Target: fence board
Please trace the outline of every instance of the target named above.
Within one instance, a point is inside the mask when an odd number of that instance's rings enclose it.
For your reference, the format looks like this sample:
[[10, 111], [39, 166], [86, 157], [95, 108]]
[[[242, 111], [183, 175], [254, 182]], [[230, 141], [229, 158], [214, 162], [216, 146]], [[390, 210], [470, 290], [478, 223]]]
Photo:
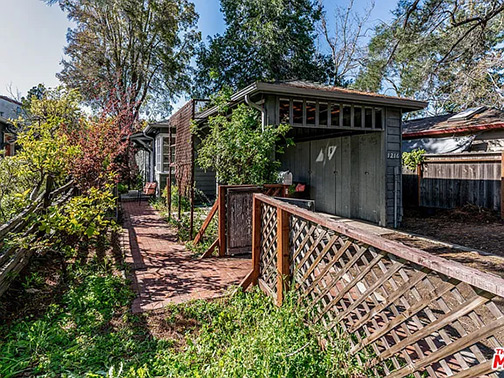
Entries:
[[260, 231], [260, 242], [258, 246], [259, 273], [258, 280], [263, 291], [277, 300], [278, 295], [275, 283], [279, 278], [277, 267], [279, 214], [289, 214], [289, 262], [294, 288], [311, 313], [311, 320], [331, 330], [338, 326], [349, 335], [350, 353], [358, 358], [376, 376], [404, 377], [412, 375], [419, 378], [425, 374], [433, 377], [456, 376], [469, 377], [476, 373], [496, 377], [490, 366], [494, 348], [504, 346], [504, 280], [500, 278], [407, 246], [387, 240], [312, 212], [257, 193], [253, 200], [261, 210], [254, 221]]
[[403, 176], [404, 207], [421, 206], [435, 208], [454, 208], [463, 206], [467, 204], [473, 204], [480, 207], [501, 211], [502, 185], [502, 153], [463, 153], [456, 154], [425, 155], [425, 160], [420, 167], [420, 180], [418, 174], [404, 169]]

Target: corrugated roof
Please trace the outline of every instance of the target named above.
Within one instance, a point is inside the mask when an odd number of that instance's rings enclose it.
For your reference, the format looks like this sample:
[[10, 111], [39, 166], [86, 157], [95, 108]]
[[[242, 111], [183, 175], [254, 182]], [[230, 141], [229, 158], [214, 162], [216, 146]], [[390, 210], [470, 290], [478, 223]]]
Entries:
[[442, 115], [412, 120], [403, 123], [403, 139], [413, 139], [425, 137], [440, 137], [453, 135], [468, 134], [484, 130], [497, 129], [504, 129], [504, 112], [494, 108], [490, 108], [466, 120], [454, 121], [448, 121], [454, 114], [451, 113]]

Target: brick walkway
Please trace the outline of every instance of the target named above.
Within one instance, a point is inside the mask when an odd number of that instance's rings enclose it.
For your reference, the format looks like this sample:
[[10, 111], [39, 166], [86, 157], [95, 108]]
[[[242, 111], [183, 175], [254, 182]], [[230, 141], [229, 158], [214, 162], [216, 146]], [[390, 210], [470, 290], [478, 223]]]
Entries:
[[242, 258], [217, 258], [197, 259], [193, 258], [190, 251], [186, 251], [185, 247], [177, 242], [175, 233], [159, 215], [156, 211], [145, 202], [123, 202], [124, 214], [126, 261], [131, 266], [133, 284], [139, 295], [133, 302], [132, 311], [136, 313], [148, 310], [160, 308], [170, 303], [179, 303], [193, 299], [208, 299], [221, 296], [228, 287], [239, 283], [251, 271], [251, 260]]

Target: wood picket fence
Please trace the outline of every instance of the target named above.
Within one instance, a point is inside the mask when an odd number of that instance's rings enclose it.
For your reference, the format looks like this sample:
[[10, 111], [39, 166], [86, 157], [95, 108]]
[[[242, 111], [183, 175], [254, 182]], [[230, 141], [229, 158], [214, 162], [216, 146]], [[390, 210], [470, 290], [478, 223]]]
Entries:
[[52, 180], [47, 180], [47, 188], [31, 203], [16, 216], [8, 222], [0, 226], [0, 296], [6, 291], [19, 272], [27, 265], [33, 253], [32, 248], [23, 248], [16, 245], [6, 246], [9, 235], [14, 234], [21, 234], [24, 236], [37, 233], [38, 224], [35, 223], [30, 226], [30, 220], [32, 216], [39, 214], [52, 205], [58, 206], [64, 203], [73, 195], [74, 187], [73, 180], [59, 188], [51, 191], [52, 184]]
[[405, 245], [379, 237], [262, 194], [253, 194], [253, 269], [242, 285], [257, 284], [281, 306], [287, 289], [297, 290], [301, 302], [311, 311], [310, 319], [330, 330], [337, 329], [347, 334], [351, 347], [350, 351], [374, 376], [401, 377], [440, 377], [449, 376], [458, 377], [497, 376], [491, 366], [495, 348], [504, 347], [504, 283], [503, 279]]

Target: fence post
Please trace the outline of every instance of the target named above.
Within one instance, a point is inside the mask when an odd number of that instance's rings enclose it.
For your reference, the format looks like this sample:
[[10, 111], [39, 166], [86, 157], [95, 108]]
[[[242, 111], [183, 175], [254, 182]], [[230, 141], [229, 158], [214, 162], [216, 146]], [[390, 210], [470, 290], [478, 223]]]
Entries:
[[51, 174], [46, 177], [46, 186], [44, 195], [43, 200], [43, 208], [46, 209], [51, 205], [51, 196], [50, 196], [53, 186], [54, 180]]
[[284, 290], [287, 290], [290, 277], [289, 251], [289, 213], [281, 208], [277, 208], [277, 304], [281, 306], [284, 299]]
[[501, 197], [500, 201], [501, 207], [501, 218], [504, 219], [504, 152], [502, 152], [501, 159]]
[[261, 232], [261, 204], [259, 200], [253, 194], [252, 224], [252, 260], [253, 268], [252, 281], [252, 285], [257, 285], [260, 272], [260, 254]]
[[225, 194], [227, 189], [223, 186], [218, 186], [218, 199], [219, 203], [218, 208], [218, 227], [219, 249], [219, 257], [225, 256], [226, 248], [226, 206], [225, 202], [226, 196]]

